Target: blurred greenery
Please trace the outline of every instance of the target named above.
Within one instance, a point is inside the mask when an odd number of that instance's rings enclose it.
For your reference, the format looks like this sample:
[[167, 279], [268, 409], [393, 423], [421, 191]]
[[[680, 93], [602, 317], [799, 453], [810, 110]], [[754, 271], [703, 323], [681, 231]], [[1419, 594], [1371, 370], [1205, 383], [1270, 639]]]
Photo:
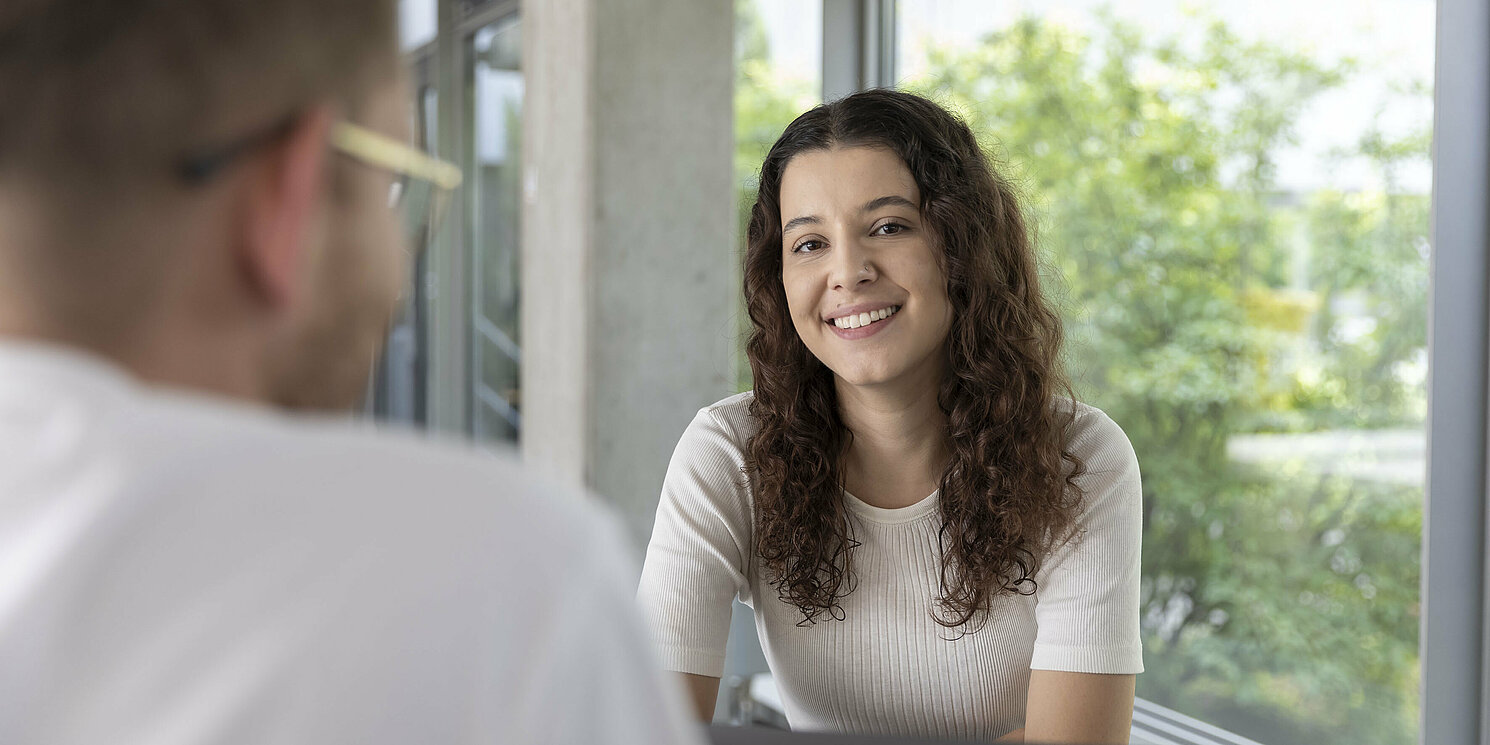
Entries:
[[[1302, 52], [1241, 38], [1221, 23], [1197, 17], [1202, 33], [1184, 41], [1157, 38], [1104, 14], [1091, 34], [1029, 17], [966, 48], [931, 48], [929, 72], [906, 86], [962, 115], [1027, 198], [1053, 290], [1066, 313], [1071, 368], [1081, 397], [1105, 410], [1129, 433], [1144, 472], [1145, 528], [1142, 620], [1147, 671], [1139, 677], [1139, 695], [1271, 745], [1411, 742], [1417, 727], [1419, 568], [1423, 486], [1414, 478], [1387, 479], [1295, 461], [1242, 464], [1227, 451], [1238, 435], [1421, 430], [1425, 411], [1428, 196], [1403, 192], [1398, 180], [1402, 167], [1429, 159], [1428, 121], [1414, 136], [1392, 139], [1374, 127], [1328, 166], [1365, 160], [1376, 173], [1378, 186], [1360, 191], [1283, 192], [1276, 182], [1276, 154], [1295, 142], [1297, 124], [1320, 95], [1374, 70], [1352, 61], [1325, 64]], [[790, 119], [817, 101], [814, 90], [772, 68], [765, 36], [749, 0], [738, 1], [736, 126], [742, 233], [761, 157]], [[1402, 88], [1403, 96], [1428, 96], [1428, 86], [1418, 83]]]
[[[772, 64], [766, 32], [753, 0], [735, 0], [735, 63], [734, 125], [735, 131], [734, 169], [737, 186], [737, 209], [738, 213], [737, 250], [743, 265], [745, 234], [749, 216], [757, 191], [760, 166], [771, 146], [794, 118], [820, 102], [820, 84], [802, 74], [794, 75]], [[752, 385], [750, 368], [743, 352], [738, 355], [737, 381], [739, 390], [748, 390]], [[744, 310], [742, 295], [737, 325], [743, 351], [744, 339], [750, 328], [750, 321]]]

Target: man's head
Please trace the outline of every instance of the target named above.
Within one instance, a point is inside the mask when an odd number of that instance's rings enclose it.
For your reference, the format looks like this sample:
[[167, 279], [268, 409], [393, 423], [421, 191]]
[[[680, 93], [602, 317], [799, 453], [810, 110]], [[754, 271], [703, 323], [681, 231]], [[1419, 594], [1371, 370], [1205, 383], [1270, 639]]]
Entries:
[[331, 131], [343, 120], [404, 140], [409, 120], [401, 79], [393, 0], [8, 0], [0, 6], [0, 99], [9, 102], [0, 119], [0, 333], [80, 346], [113, 357], [146, 378], [304, 408], [338, 408], [354, 405], [390, 319], [406, 266], [402, 234], [388, 201], [394, 174], [338, 154], [330, 145]]

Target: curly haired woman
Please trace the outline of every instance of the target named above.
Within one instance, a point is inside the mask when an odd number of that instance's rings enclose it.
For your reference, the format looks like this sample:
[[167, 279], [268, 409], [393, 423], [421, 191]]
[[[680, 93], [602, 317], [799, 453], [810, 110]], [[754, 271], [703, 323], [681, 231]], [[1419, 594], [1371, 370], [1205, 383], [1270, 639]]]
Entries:
[[667, 473], [639, 594], [668, 668], [683, 674], [702, 718], [710, 717], [717, 695], [733, 598], [753, 606], [763, 646], [793, 728], [865, 733], [1062, 742], [1128, 742], [1136, 674], [1142, 671], [1138, 616], [1141, 491], [1137, 460], [1123, 431], [1099, 410], [1074, 401], [1061, 367], [1061, 323], [1039, 289], [1038, 263], [1014, 191], [992, 168], [965, 124], [923, 97], [873, 89], [812, 109], [790, 124], [766, 157], [748, 231], [743, 287], [753, 328], [747, 348], [755, 389], [704, 408], [684, 432]]

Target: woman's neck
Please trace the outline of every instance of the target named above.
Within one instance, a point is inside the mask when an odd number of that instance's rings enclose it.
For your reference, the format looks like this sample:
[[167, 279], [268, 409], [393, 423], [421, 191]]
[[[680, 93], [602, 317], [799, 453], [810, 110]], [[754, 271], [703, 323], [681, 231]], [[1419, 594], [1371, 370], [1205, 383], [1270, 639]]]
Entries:
[[852, 386], [838, 379], [836, 383], [841, 418], [852, 434], [852, 441], [844, 460], [844, 482], [848, 491], [870, 505], [890, 509], [908, 506], [928, 496], [938, 487], [949, 453], [946, 437], [946, 418], [938, 404], [939, 376], [929, 376], [927, 380], [899, 381], [895, 385], [873, 386]]

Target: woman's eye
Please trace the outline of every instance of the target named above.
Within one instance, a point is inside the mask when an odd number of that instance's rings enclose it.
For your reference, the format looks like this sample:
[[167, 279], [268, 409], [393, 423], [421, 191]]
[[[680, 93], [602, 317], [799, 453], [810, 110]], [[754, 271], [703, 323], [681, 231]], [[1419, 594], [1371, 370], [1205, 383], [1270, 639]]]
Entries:
[[887, 223], [880, 226], [875, 230], [875, 234], [880, 235], [895, 235], [905, 230], [905, 226], [897, 223]]
[[800, 243], [792, 249], [792, 253], [810, 253], [820, 248], [820, 243], [815, 240], [808, 240]]

